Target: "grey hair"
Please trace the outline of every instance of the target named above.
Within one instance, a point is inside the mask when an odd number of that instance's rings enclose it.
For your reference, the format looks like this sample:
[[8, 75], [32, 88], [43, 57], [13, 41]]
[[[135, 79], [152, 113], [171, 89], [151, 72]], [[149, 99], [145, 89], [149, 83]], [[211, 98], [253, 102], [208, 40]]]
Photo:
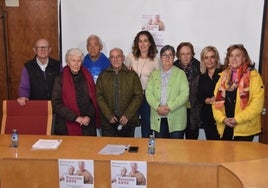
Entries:
[[87, 38], [87, 46], [89, 41], [89, 40], [93, 38], [96, 38], [99, 42], [102, 47], [103, 45], [102, 41], [100, 37], [94, 34], [93, 34], [91, 35]]
[[169, 45], [166, 45], [162, 47], [160, 51], [160, 56], [162, 56], [164, 52], [169, 51], [171, 51], [172, 55], [175, 56], [175, 50], [173, 46]]
[[80, 57], [83, 62], [84, 56], [84, 55], [82, 51], [78, 48], [72, 48], [70, 49], [66, 52], [65, 58], [66, 64], [69, 60], [69, 57], [76, 56]]

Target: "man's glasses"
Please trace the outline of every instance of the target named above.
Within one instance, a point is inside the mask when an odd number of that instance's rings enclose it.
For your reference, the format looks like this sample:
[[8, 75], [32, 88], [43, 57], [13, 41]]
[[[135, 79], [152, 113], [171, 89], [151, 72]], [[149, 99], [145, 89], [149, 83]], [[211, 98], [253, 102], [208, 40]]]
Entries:
[[35, 50], [42, 51], [40, 50], [48, 51], [49, 47], [50, 46], [39, 46], [35, 47], [37, 49]]

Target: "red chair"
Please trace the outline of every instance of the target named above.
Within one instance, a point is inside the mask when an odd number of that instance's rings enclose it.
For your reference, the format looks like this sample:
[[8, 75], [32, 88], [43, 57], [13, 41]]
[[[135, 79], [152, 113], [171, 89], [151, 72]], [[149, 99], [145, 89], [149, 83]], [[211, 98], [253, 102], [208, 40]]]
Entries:
[[3, 113], [1, 130], [1, 134], [11, 134], [13, 129], [17, 129], [19, 134], [24, 134], [47, 135], [51, 135], [52, 119], [53, 116], [52, 111], [51, 101], [43, 100], [32, 100], [26, 101], [26, 105], [20, 106], [16, 100], [3, 100]]

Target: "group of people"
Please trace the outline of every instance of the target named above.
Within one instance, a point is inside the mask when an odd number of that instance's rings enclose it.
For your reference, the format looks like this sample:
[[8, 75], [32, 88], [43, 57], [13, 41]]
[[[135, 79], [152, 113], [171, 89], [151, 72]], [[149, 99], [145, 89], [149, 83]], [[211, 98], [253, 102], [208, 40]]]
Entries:
[[240, 44], [235, 44], [228, 47], [224, 65], [221, 65], [218, 50], [213, 46], [207, 46], [201, 51], [200, 62], [196, 59], [193, 45], [189, 42], [183, 42], [178, 45], [176, 51], [172, 45], [166, 45], [161, 48], [159, 58], [157, 48], [153, 37], [149, 31], [143, 30], [138, 33], [134, 39], [131, 53], [125, 56], [121, 48], [114, 48], [110, 50], [108, 59], [101, 51], [103, 47], [101, 39], [95, 35], [90, 35], [87, 40], [87, 49], [88, 53], [85, 57], [82, 51], [77, 48], [68, 49], [65, 59], [67, 65], [63, 68], [60, 62], [49, 57], [51, 49], [47, 40], [43, 39], [38, 40], [33, 48], [36, 55], [34, 59], [26, 63], [22, 71], [18, 101], [22, 106], [29, 100], [52, 100], [53, 111], [56, 115], [54, 129], [54, 134], [61, 135], [83, 135], [96, 136], [96, 128], [100, 128], [102, 136], [134, 137], [135, 127], [140, 126], [142, 137], [149, 137], [153, 132], [157, 138], [198, 139], [199, 128], [203, 127], [207, 140], [237, 140], [252, 141], [254, 136], [261, 133], [261, 113], [264, 102], [264, 88], [261, 76], [254, 67], [245, 47]]

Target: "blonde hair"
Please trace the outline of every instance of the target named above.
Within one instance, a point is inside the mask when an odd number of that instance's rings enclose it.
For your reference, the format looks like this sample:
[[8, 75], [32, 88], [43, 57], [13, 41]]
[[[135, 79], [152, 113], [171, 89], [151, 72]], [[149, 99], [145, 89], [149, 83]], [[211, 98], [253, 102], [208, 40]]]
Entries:
[[216, 68], [220, 68], [220, 57], [217, 49], [215, 48], [217, 47], [212, 46], [208, 46], [204, 48], [203, 48], [200, 55], [200, 62], [201, 60], [200, 66], [200, 70], [203, 75], [205, 73], [207, 69], [205, 65], [204, 60], [206, 54], [211, 51], [214, 52], [216, 60]]

